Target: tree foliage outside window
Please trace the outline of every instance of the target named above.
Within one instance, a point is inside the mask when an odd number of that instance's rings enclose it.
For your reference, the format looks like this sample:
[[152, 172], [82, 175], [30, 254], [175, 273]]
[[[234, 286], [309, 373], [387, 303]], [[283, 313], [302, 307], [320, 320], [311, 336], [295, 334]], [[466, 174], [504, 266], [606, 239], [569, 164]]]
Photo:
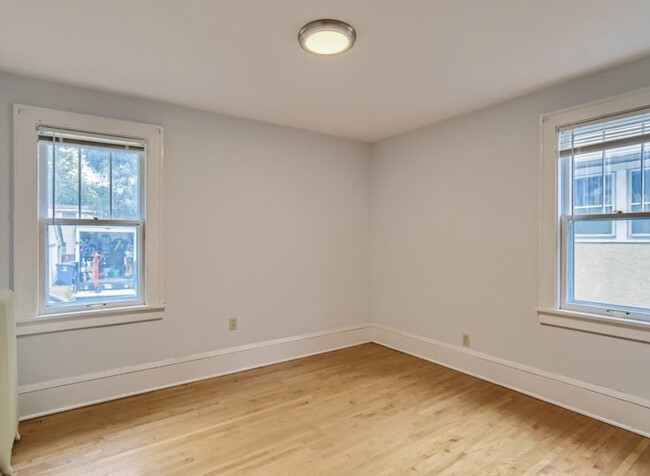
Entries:
[[56, 146], [56, 160], [54, 160], [53, 145], [47, 145], [48, 177], [49, 187], [52, 191], [52, 177], [56, 182], [54, 197], [49, 192], [48, 197], [49, 216], [52, 217], [52, 198], [55, 200], [55, 212], [58, 217], [75, 218], [120, 219], [138, 219], [139, 181], [139, 154], [137, 153], [65, 146]]

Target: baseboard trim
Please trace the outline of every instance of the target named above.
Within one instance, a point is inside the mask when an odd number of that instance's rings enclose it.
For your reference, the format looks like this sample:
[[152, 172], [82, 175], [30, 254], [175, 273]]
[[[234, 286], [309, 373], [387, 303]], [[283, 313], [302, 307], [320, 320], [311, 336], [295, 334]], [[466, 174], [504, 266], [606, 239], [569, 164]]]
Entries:
[[117, 369], [39, 383], [19, 387], [20, 420], [26, 420], [81, 407], [252, 369], [371, 342], [453, 369], [650, 438], [650, 400], [496, 357], [469, 349], [380, 325], [365, 323], [354, 326], [266, 341]]
[[539, 369], [439, 341], [375, 324], [371, 330], [370, 340], [376, 343], [493, 383], [584, 415], [650, 438], [650, 400]]
[[19, 387], [19, 408], [21, 421], [86, 406], [193, 382], [261, 367], [370, 342], [371, 324], [360, 324], [354, 326], [266, 341], [165, 360], [39, 383]]

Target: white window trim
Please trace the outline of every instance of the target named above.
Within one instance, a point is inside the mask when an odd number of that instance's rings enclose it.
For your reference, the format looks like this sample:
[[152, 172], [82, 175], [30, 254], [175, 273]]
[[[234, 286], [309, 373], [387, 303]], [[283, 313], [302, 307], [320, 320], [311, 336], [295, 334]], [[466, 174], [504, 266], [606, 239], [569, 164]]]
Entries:
[[[163, 126], [132, 122], [23, 105], [14, 103], [14, 275], [15, 309], [18, 335], [23, 335], [129, 323], [162, 318], [164, 307], [162, 269], [162, 178]], [[100, 134], [119, 135], [144, 139], [147, 144], [145, 214], [147, 228], [144, 247], [146, 292], [143, 305], [53, 314], [43, 314], [39, 309], [39, 291], [43, 281], [40, 275], [38, 202], [37, 127], [42, 125]]]
[[611, 98], [597, 101], [584, 105], [556, 111], [541, 116], [539, 125], [541, 141], [540, 162], [540, 215], [541, 219], [539, 264], [540, 278], [538, 317], [539, 323], [617, 337], [645, 342], [650, 342], [650, 323], [622, 318], [605, 316], [586, 312], [561, 309], [561, 249], [560, 222], [561, 218], [560, 205], [558, 198], [559, 174], [557, 131], [559, 127], [650, 106], [650, 87]]

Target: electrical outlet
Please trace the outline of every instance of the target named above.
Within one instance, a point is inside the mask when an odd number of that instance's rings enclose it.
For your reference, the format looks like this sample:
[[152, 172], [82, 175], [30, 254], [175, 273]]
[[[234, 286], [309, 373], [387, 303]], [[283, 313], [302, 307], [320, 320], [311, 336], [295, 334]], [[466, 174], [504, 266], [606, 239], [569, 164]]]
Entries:
[[462, 345], [465, 347], [470, 347], [470, 335], [468, 334], [463, 334], [462, 337]]
[[237, 330], [237, 318], [235, 317], [229, 319], [229, 331], [233, 331]]

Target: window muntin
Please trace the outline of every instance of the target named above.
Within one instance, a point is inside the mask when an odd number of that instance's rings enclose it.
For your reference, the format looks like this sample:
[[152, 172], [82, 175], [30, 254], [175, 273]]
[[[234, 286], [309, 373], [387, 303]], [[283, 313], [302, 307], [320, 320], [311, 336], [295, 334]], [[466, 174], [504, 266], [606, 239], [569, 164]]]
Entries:
[[144, 168], [145, 158], [144, 143], [130, 139], [47, 129], [39, 132], [38, 148], [41, 179], [39, 190], [42, 271], [41, 312], [46, 313], [144, 304], [144, 256], [142, 252], [144, 227]]
[[558, 140], [560, 180], [561, 240], [562, 251], [561, 288], [561, 307], [565, 309], [599, 313], [616, 317], [631, 317], [650, 321], [650, 236], [642, 237], [650, 231], [650, 194], [646, 187], [650, 188], [650, 161], [648, 155], [650, 148], [650, 113], [642, 112], [559, 128]]

